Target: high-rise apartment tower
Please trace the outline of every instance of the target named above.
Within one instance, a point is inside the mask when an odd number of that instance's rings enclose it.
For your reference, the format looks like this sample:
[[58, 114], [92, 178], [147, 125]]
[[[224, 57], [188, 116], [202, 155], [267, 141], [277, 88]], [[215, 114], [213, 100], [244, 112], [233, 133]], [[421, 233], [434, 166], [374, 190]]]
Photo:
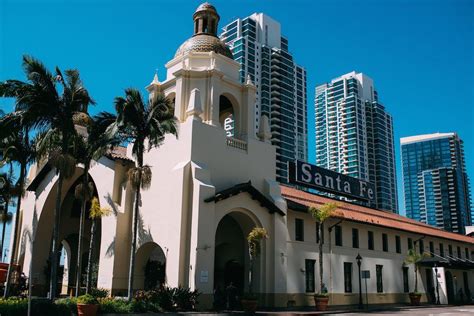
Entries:
[[468, 178], [465, 171], [464, 153], [462, 140], [454, 133], [434, 133], [436, 134], [421, 135], [401, 138], [401, 143], [403, 174], [403, 180], [406, 215], [411, 218], [450, 231], [461, 233], [465, 233], [465, 226], [471, 225], [470, 195]]
[[269, 118], [272, 135], [272, 142], [277, 148], [277, 181], [287, 183], [287, 162], [297, 159], [307, 161], [307, 109], [306, 70], [296, 64], [288, 48], [288, 41], [281, 33], [281, 27], [279, 23], [263, 13], [256, 13], [243, 19], [237, 18], [225, 26], [220, 37], [231, 49], [234, 59], [241, 64], [240, 75], [241, 82], [247, 81], [248, 76], [257, 87], [257, 98], [255, 106], [256, 116], [256, 126], [258, 131], [260, 116], [265, 114]]
[[379, 103], [377, 93], [372, 79], [362, 73], [352, 72], [334, 79], [330, 82], [316, 87], [315, 100], [315, 117], [316, 165], [373, 183], [376, 189], [376, 204], [371, 206], [383, 210], [398, 212], [393, 133], [393, 123], [391, 115], [387, 113], [383, 105]]

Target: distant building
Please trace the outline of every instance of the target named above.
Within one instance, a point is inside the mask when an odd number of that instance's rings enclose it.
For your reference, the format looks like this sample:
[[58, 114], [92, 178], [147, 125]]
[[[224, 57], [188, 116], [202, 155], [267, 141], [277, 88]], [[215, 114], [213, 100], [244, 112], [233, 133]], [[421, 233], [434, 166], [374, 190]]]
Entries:
[[376, 188], [376, 203], [373, 207], [398, 213], [394, 149], [393, 138], [393, 124], [392, 117], [379, 102], [377, 93], [372, 79], [362, 73], [352, 72], [334, 79], [330, 82], [316, 87], [315, 100], [315, 113], [316, 165], [373, 183]]
[[470, 196], [468, 179], [465, 169], [463, 143], [456, 133], [436, 133], [432, 134], [401, 138], [403, 175], [406, 215], [411, 218], [450, 231], [461, 233], [465, 234], [465, 226], [471, 225]]
[[255, 13], [243, 19], [238, 18], [223, 27], [223, 32], [220, 37], [230, 48], [235, 61], [239, 62], [241, 66], [240, 73], [240, 80], [243, 84], [249, 76], [257, 88], [257, 94], [255, 107], [256, 121], [256, 130], [258, 130], [261, 115], [267, 115], [270, 120], [272, 136], [272, 144], [277, 146], [277, 181], [287, 183], [287, 162], [297, 159], [307, 161], [307, 105], [306, 70], [302, 67], [297, 65], [288, 49], [288, 40], [281, 33], [281, 27], [279, 23], [263, 13]]

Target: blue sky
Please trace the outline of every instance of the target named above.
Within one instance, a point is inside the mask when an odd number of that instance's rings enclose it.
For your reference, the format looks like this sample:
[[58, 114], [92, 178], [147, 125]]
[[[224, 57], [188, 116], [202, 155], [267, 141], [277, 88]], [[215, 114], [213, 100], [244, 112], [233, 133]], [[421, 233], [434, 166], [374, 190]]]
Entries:
[[[468, 171], [472, 182], [474, 175], [474, 39], [474, 0], [414, 0], [248, 1], [212, 1], [221, 16], [220, 27], [237, 17], [244, 17], [256, 12], [264, 12], [282, 24], [282, 32], [289, 40], [289, 48], [298, 63], [306, 68], [308, 73], [309, 160], [314, 161], [314, 133], [313, 110], [314, 86], [353, 70], [365, 73], [373, 78], [381, 101], [394, 118], [396, 155], [401, 214], [403, 214], [399, 144], [399, 137], [436, 132], [457, 132], [464, 141]], [[90, 0], [46, 1], [0, 0], [0, 80], [13, 78], [24, 79], [21, 68], [21, 55], [29, 54], [41, 59], [51, 69], [57, 65], [62, 68], [76, 68], [80, 70], [85, 84], [98, 104], [91, 112], [102, 110], [112, 111], [113, 97], [123, 94], [123, 89], [129, 87], [143, 88], [151, 81], [156, 68], [162, 79], [165, 73], [164, 64], [172, 58], [178, 46], [192, 34], [192, 14], [201, 1], [119, 0]], [[0, 107], [8, 111], [12, 101], [0, 100]]]

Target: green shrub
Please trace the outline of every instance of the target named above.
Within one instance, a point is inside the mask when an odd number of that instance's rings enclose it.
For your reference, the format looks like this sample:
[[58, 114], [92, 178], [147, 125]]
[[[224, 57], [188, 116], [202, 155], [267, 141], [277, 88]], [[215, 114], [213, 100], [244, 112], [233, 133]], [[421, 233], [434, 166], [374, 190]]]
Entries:
[[54, 303], [57, 315], [66, 315], [77, 314], [77, 298], [73, 297], [71, 298], [66, 298], [56, 299]]
[[192, 291], [191, 292], [189, 288], [185, 288], [179, 287], [175, 289], [174, 297], [174, 301], [176, 306], [179, 310], [190, 311], [190, 310], [194, 310], [197, 304], [198, 304], [197, 299], [200, 294], [197, 290]]
[[133, 307], [131, 303], [124, 299], [114, 298], [99, 298], [99, 312], [102, 313], [115, 313], [120, 314], [132, 313], [133, 311]]
[[109, 290], [102, 288], [92, 288], [90, 294], [95, 297], [98, 298], [104, 298], [109, 296]]
[[26, 315], [27, 313], [28, 306], [28, 302], [26, 299], [11, 297], [7, 299], [0, 299], [0, 315], [5, 316], [22, 315]]
[[77, 298], [77, 303], [80, 304], [98, 304], [98, 301], [96, 297], [95, 297], [90, 294], [84, 294], [86, 295], [82, 295]]

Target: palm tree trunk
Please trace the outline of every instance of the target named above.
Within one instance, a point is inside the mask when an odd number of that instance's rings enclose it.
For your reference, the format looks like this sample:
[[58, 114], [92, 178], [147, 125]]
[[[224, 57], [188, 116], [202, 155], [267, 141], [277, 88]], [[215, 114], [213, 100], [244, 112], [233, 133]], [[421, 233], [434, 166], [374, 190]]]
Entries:
[[249, 294], [252, 294], [253, 292], [253, 258], [251, 254], [249, 249], [249, 259], [250, 257], [249, 264], [249, 285], [248, 283], [249, 289]]
[[18, 235], [19, 223], [21, 208], [21, 202], [23, 189], [24, 185], [24, 181], [26, 170], [26, 164], [22, 164], [20, 167], [20, 174], [19, 179], [20, 191], [18, 195], [17, 209], [15, 216], [15, 223], [13, 233], [13, 237], [12, 248], [10, 251], [10, 262], [6, 278], [6, 283], [4, 291], [4, 296], [5, 298], [9, 296], [9, 294], [11, 283], [11, 277], [13, 269], [13, 265], [16, 260], [16, 246], [18, 242]]
[[[137, 186], [136, 192], [135, 205], [133, 215], [133, 224], [132, 239], [129, 270], [128, 291], [128, 300], [131, 301], [133, 294], [134, 269], [135, 263], [135, 258], [137, 238], [138, 220], [139, 209], [140, 193], [140, 185]], [[141, 181], [141, 173], [139, 176], [139, 184]]]
[[82, 254], [83, 240], [82, 242], [84, 231], [84, 225], [86, 209], [87, 201], [89, 195], [88, 186], [88, 168], [86, 164], [84, 166], [83, 183], [82, 198], [82, 202], [79, 227], [79, 234], [77, 259], [76, 272], [76, 287], [75, 296], [78, 297], [80, 292], [81, 285], [82, 267]]
[[1, 256], [0, 261], [4, 262], [3, 261], [4, 255], [3, 257], [4, 246], [5, 234], [8, 211], [8, 208], [9, 202], [7, 199], [5, 202], [5, 208], [3, 214], [3, 226], [2, 233], [1, 248], [0, 254]]
[[417, 282], [418, 284], [417, 279], [418, 281], [417, 274], [417, 267], [415, 263], [414, 267], [415, 279], [415, 287], [414, 291], [415, 293], [419, 292], [417, 290]]
[[135, 204], [133, 215], [133, 219], [132, 240], [130, 258], [129, 272], [128, 287], [128, 300], [131, 301], [133, 296], [133, 287], [134, 275], [135, 259], [137, 238], [138, 220], [139, 213], [140, 193], [140, 188], [142, 180], [143, 155], [143, 150], [137, 157], [138, 162], [138, 166], [140, 170], [138, 177], [138, 181], [136, 189]]
[[92, 222], [91, 231], [90, 241], [89, 245], [88, 264], [87, 270], [86, 285], [86, 294], [89, 294], [91, 290], [92, 284], [92, 268], [93, 264], [92, 260], [93, 256], [94, 244], [96, 229], [96, 219], [94, 218]]
[[50, 285], [49, 297], [52, 301], [56, 297], [57, 281], [58, 257], [58, 253], [59, 249], [58, 244], [58, 239], [60, 220], [61, 202], [61, 198], [63, 182], [63, 176], [60, 170], [59, 175], [56, 199], [56, 203], [54, 211], [54, 220], [52, 242], [51, 264]]
[[320, 294], [322, 294], [323, 288], [323, 242], [321, 234], [322, 227], [322, 223], [321, 222], [319, 226], [318, 224], [319, 247], [319, 264], [320, 282]]

